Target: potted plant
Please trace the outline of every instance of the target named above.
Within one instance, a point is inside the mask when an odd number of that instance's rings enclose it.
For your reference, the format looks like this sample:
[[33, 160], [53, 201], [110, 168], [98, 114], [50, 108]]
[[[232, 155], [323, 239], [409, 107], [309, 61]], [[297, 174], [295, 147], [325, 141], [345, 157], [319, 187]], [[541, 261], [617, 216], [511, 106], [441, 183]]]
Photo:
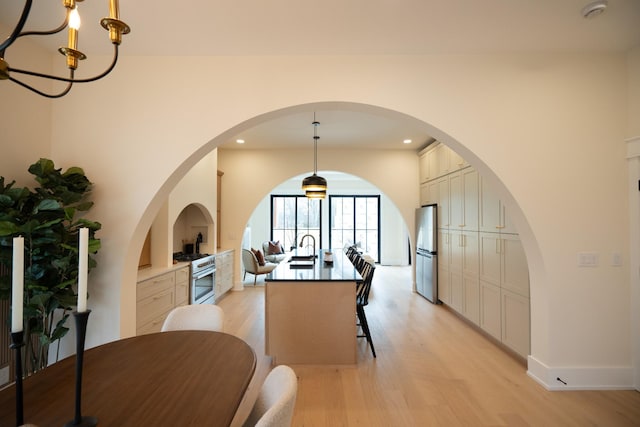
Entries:
[[[24, 342], [23, 364], [25, 376], [47, 367], [50, 345], [65, 336], [68, 330], [65, 324], [77, 301], [77, 295], [74, 289], [78, 276], [78, 237], [80, 228], [85, 227], [89, 229], [89, 254], [96, 253], [100, 247], [100, 240], [95, 237], [95, 232], [101, 228], [101, 224], [82, 217], [94, 205], [88, 198], [92, 185], [81, 168], [72, 167], [63, 172], [55, 167], [53, 161], [41, 158], [28, 169], [40, 186], [33, 189], [14, 187], [15, 180], [5, 185], [5, 178], [0, 175], [0, 262], [8, 272], [12, 264], [12, 238], [23, 235], [25, 248], [24, 295]], [[11, 294], [11, 274], [0, 275], [0, 299], [9, 299]], [[90, 255], [88, 263], [89, 270], [98, 265]]]

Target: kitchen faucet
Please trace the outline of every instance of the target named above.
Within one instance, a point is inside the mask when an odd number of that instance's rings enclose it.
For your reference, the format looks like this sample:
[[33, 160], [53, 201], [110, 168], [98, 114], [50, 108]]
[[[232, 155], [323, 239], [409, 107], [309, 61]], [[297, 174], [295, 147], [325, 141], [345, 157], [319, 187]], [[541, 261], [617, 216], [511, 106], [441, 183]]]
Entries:
[[301, 237], [299, 247], [303, 248], [303, 241], [305, 237], [310, 237], [313, 241], [313, 257], [315, 260], [316, 254], [316, 250], [315, 245], [316, 247], [316, 241], [314, 236], [310, 234], [306, 234]]

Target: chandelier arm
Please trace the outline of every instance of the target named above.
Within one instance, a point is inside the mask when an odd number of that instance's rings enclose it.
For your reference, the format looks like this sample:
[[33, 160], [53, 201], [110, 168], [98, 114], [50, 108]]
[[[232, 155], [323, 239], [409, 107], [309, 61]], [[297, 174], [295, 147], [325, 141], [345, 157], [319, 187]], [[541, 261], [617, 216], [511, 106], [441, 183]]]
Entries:
[[32, 0], [26, 0], [22, 13], [18, 22], [12, 33], [0, 46], [0, 57], [4, 57], [4, 51], [19, 37], [22, 30], [28, 18], [32, 4]]
[[[57, 94], [48, 94], [37, 89], [31, 86], [12, 77], [9, 77], [9, 80], [33, 92], [45, 97], [50, 98], [59, 98], [67, 94], [71, 89], [73, 85], [73, 82], [69, 82], [66, 88], [61, 92]], [[73, 70], [70, 70], [70, 74], [73, 75]]]
[[16, 40], [18, 37], [37, 35], [35, 36], [42, 35], [50, 35], [55, 34], [63, 30], [68, 26], [69, 20], [69, 13], [67, 12], [65, 16], [65, 18], [62, 24], [58, 27], [52, 30], [46, 31], [28, 31], [22, 32], [16, 36]]
[[[90, 78], [80, 79], [74, 79], [72, 72], [69, 78], [61, 77], [25, 70], [17, 69], [9, 67], [8, 71], [11, 72], [24, 74], [42, 78], [73, 83], [86, 83], [95, 81], [100, 79], [104, 77], [111, 72], [117, 63], [118, 57], [118, 45], [114, 43], [114, 55], [113, 60], [110, 66], [102, 73], [96, 76]], [[11, 79], [12, 81], [17, 82], [17, 80]]]

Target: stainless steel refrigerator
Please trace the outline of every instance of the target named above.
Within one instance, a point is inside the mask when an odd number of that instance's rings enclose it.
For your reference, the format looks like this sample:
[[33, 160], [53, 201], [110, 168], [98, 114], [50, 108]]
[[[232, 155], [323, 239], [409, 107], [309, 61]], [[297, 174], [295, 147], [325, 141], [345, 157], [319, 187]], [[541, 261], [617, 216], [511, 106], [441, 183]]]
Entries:
[[416, 210], [416, 254], [415, 258], [416, 270], [416, 291], [434, 304], [438, 304], [438, 288], [437, 235], [437, 206], [434, 204], [424, 206]]

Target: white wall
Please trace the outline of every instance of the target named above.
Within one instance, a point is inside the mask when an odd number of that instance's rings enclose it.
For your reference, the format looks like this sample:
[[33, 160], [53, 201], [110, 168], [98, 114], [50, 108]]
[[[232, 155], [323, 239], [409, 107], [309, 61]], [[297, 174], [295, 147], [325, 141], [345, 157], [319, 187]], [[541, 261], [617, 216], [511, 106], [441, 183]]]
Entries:
[[[407, 265], [409, 261], [408, 244], [409, 235], [407, 227], [399, 211], [386, 195], [381, 193], [379, 189], [367, 182], [354, 176], [346, 174], [328, 174], [323, 171], [318, 171], [319, 175], [325, 177], [328, 181], [328, 189], [327, 196], [322, 204], [322, 218], [323, 240], [318, 247], [327, 248], [329, 237], [329, 195], [380, 195], [380, 218], [382, 226], [380, 240], [380, 265]], [[262, 242], [269, 239], [271, 230], [270, 223], [271, 208], [270, 201], [271, 194], [278, 195], [302, 195], [301, 182], [304, 176], [297, 176], [280, 184], [261, 200], [248, 221], [252, 231], [252, 240], [251, 244], [253, 248], [261, 248]], [[224, 157], [227, 150], [220, 150], [220, 162], [224, 164]], [[224, 191], [238, 192], [242, 190], [225, 188]]]
[[640, 391], [640, 252], [640, 194], [638, 186], [640, 182], [640, 46], [630, 51], [627, 57], [628, 61], [628, 127], [627, 140], [629, 164], [629, 191], [630, 213], [630, 230], [631, 242], [629, 267], [632, 287], [631, 310], [632, 340], [634, 347], [635, 373], [635, 388]]
[[[109, 78], [74, 90], [72, 94], [52, 104], [52, 157], [62, 165], [79, 164], [96, 183], [94, 217], [103, 223], [104, 245], [99, 257], [99, 269], [90, 277], [92, 314], [87, 340], [90, 346], [135, 333], [135, 276], [138, 255], [149, 225], [175, 185], [200, 158], [236, 132], [279, 114], [283, 108], [317, 102], [347, 101], [365, 110], [391, 115], [399, 113], [419, 119], [433, 136], [458, 152], [485, 176], [507, 202], [527, 253], [531, 275], [532, 357], [545, 373], [561, 367], [575, 367], [572, 384], [594, 385], [589, 372], [604, 373], [595, 384], [630, 385], [632, 364], [630, 310], [628, 190], [626, 160], [628, 69], [626, 54], [524, 54], [493, 55], [230, 57], [124, 57]], [[236, 248], [252, 208], [276, 184], [289, 176], [274, 176], [274, 183], [254, 183], [252, 194], [234, 196], [240, 212], [248, 212], [236, 230], [230, 230], [221, 240]], [[409, 225], [419, 191], [399, 191], [369, 179], [390, 196]], [[600, 266], [588, 269], [576, 267], [577, 253], [591, 250], [600, 253]], [[180, 63], [181, 77], [170, 79], [156, 71], [173, 62]], [[26, 112], [8, 125], [14, 132], [30, 124], [30, 115]], [[386, 171], [395, 167], [372, 156], [367, 167]], [[259, 166], [249, 155], [236, 165], [244, 170]], [[612, 253], [623, 255], [624, 268], [609, 265]], [[335, 163], [334, 170], [347, 170], [346, 164]], [[16, 94], [27, 105], [31, 95]], [[69, 111], [73, 111], [74, 126], [68, 126]], [[0, 97], [6, 97], [7, 89], [0, 84]], [[11, 108], [0, 104], [0, 114]]]

